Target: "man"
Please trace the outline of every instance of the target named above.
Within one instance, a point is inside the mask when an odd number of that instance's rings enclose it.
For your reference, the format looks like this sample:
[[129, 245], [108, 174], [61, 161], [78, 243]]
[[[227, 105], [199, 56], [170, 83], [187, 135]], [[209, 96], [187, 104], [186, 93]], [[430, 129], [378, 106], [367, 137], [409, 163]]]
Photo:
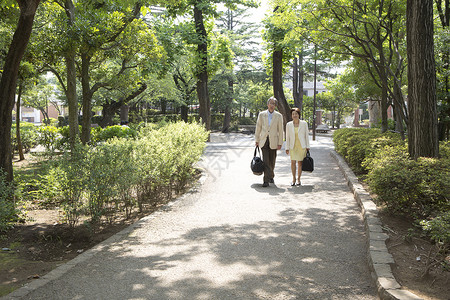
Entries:
[[255, 132], [255, 142], [256, 146], [260, 146], [262, 150], [263, 160], [265, 164], [263, 187], [268, 187], [270, 183], [274, 183], [274, 170], [277, 153], [277, 150], [281, 149], [283, 142], [283, 118], [281, 114], [275, 110], [278, 100], [272, 96], [267, 102], [268, 109], [258, 114]]

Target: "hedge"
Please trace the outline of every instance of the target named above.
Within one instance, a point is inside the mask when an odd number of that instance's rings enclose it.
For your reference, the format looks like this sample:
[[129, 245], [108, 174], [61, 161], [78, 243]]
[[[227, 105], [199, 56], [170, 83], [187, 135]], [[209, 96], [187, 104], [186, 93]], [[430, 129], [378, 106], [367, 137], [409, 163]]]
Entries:
[[448, 244], [449, 240], [448, 233], [444, 235], [445, 228], [450, 228], [450, 202], [449, 198], [450, 192], [450, 146], [449, 142], [440, 142], [440, 158], [426, 158], [422, 157], [416, 160], [410, 159], [407, 150], [407, 143], [402, 141], [395, 133], [387, 133], [381, 134], [378, 129], [345, 128], [337, 130], [333, 137], [336, 151], [345, 158], [355, 172], [363, 176], [368, 184], [370, 191], [376, 194], [375, 202], [394, 212], [410, 216], [436, 241], [443, 241]]
[[[148, 126], [141, 124], [135, 135], [120, 138], [116, 137], [109, 138], [105, 141], [94, 146], [84, 146], [80, 145], [71, 153], [66, 153], [61, 157], [49, 163], [50, 167], [46, 173], [35, 179], [32, 186], [27, 186], [28, 196], [43, 203], [62, 207], [67, 223], [72, 226], [76, 225], [82, 215], [88, 215], [91, 221], [95, 222], [103, 218], [110, 220], [120, 215], [128, 217], [131, 211], [137, 207], [142, 211], [147, 205], [151, 206], [171, 198], [173, 192], [180, 192], [192, 178], [195, 170], [194, 165], [199, 159], [203, 152], [208, 133], [201, 125], [178, 122], [159, 127], [152, 125]], [[111, 132], [121, 129], [114, 128]]]

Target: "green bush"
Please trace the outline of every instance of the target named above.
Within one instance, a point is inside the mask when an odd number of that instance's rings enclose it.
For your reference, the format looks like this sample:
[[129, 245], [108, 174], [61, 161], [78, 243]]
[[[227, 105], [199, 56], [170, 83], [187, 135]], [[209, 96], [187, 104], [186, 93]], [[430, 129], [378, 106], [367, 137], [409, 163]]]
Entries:
[[56, 147], [58, 144], [58, 140], [62, 138], [57, 127], [53, 126], [46, 126], [42, 125], [38, 127], [39, 138], [38, 139], [39, 146], [40, 145], [44, 146], [47, 152], [51, 154], [55, 152]]
[[450, 160], [443, 160], [427, 158], [420, 158], [416, 161], [409, 159], [404, 153], [393, 155], [389, 155], [392, 148], [388, 151], [382, 152], [373, 161], [373, 167], [369, 173], [367, 178], [370, 188], [377, 196], [377, 201], [384, 204], [390, 209], [411, 215], [416, 219], [424, 218], [438, 214], [449, 209], [448, 195], [450, 194], [450, 183], [448, 180], [449, 176], [450, 164]]
[[[37, 130], [37, 126], [31, 123], [27, 122], [20, 122], [20, 136], [22, 145], [24, 152], [29, 152], [31, 148], [35, 147], [38, 143], [38, 138], [39, 136]], [[16, 123], [13, 123], [11, 130], [11, 143], [13, 152], [17, 152], [18, 148], [16, 132]]]
[[137, 136], [137, 131], [127, 126], [113, 125], [114, 126], [110, 126], [103, 128], [97, 127], [92, 130], [91, 131], [91, 142], [94, 144], [101, 143], [99, 142], [104, 142], [115, 137], [120, 138], [133, 138]]
[[429, 220], [421, 220], [420, 224], [423, 230], [429, 234], [432, 240], [438, 244], [443, 245], [450, 246], [450, 212], [447, 211]]
[[398, 134], [390, 132], [382, 134], [376, 129], [345, 128], [335, 131], [333, 138], [336, 151], [342, 155], [351, 166], [354, 171], [361, 174], [367, 174], [366, 179], [369, 185], [370, 190], [376, 194], [378, 203], [383, 204], [391, 210], [407, 214], [418, 220], [429, 217], [433, 217], [448, 210], [450, 206], [448, 199], [450, 192], [450, 183], [449, 179], [450, 161], [448, 157], [448, 143], [441, 143], [440, 148], [443, 159], [420, 158], [416, 161], [410, 159], [407, 150], [407, 144], [401, 140]]
[[15, 222], [19, 221], [20, 211], [16, 206], [15, 197], [15, 189], [14, 185], [6, 180], [6, 175], [4, 172], [0, 172], [0, 232], [3, 232], [11, 228]]
[[350, 164], [354, 172], [364, 174], [368, 172], [367, 166], [369, 162], [364, 163], [365, 160], [370, 159], [374, 156], [376, 152], [386, 146], [404, 146], [405, 144], [401, 139], [400, 135], [392, 132], [381, 133], [379, 129], [353, 128], [337, 129], [333, 136], [336, 151], [344, 157], [346, 161]]
[[[138, 205], [141, 210], [147, 205], [153, 205], [170, 198], [173, 191], [178, 192], [183, 188], [192, 177], [194, 170], [193, 166], [198, 160], [203, 152], [208, 134], [202, 125], [179, 122], [164, 125], [160, 124], [140, 124], [136, 139], [112, 137], [94, 147], [90, 146], [80, 146], [71, 154], [67, 153], [57, 159], [52, 160], [48, 169], [43, 169], [43, 174], [34, 177], [34, 181], [28, 186], [28, 194], [42, 204], [58, 206], [63, 208], [67, 223], [73, 226], [77, 223], [81, 215], [88, 215], [93, 222], [98, 221], [105, 216], [108, 221], [123, 213], [128, 217], [133, 208]], [[116, 126], [121, 130], [126, 127]]]

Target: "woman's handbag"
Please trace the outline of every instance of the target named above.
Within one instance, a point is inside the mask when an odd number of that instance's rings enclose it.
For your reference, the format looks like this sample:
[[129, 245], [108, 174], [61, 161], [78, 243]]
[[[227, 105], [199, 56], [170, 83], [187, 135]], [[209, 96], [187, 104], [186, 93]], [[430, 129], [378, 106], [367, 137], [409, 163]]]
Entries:
[[[264, 163], [261, 157], [259, 146], [256, 146], [254, 152], [254, 156], [251, 162], [251, 169], [254, 175], [262, 175], [264, 171]], [[259, 156], [256, 156], [256, 152], [258, 149], [258, 152]]]
[[314, 163], [313, 159], [310, 155], [310, 153], [308, 149], [306, 155], [306, 156], [303, 160], [302, 167], [302, 171], [308, 172], [312, 172], [314, 169]]

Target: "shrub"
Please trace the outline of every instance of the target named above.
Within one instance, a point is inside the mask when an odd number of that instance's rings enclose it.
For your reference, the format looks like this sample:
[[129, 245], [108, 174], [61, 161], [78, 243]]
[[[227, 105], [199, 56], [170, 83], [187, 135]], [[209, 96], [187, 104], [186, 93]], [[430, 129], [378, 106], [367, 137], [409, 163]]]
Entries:
[[[38, 143], [38, 137], [37, 126], [31, 123], [27, 122], [20, 122], [20, 136], [22, 145], [24, 152], [29, 152], [31, 148], [35, 147]], [[18, 148], [16, 132], [16, 123], [13, 123], [11, 130], [11, 139], [12, 151], [14, 152], [18, 151]]]
[[20, 210], [16, 207], [15, 196], [15, 188], [13, 183], [7, 181], [5, 172], [0, 172], [0, 232], [3, 232], [11, 228], [15, 222], [19, 221]]
[[57, 142], [61, 137], [57, 127], [53, 126], [44, 126], [42, 125], [38, 127], [39, 138], [38, 139], [39, 146], [40, 145], [44, 146], [47, 152], [51, 155], [53, 154], [58, 144], [58, 142]]
[[392, 132], [381, 133], [378, 129], [351, 128], [342, 129], [336, 130], [333, 136], [336, 151], [341, 154], [352, 167], [355, 172], [358, 173], [364, 174], [368, 172], [367, 166], [371, 163], [369, 162], [364, 163], [364, 161], [373, 157], [378, 150], [386, 146], [404, 146], [405, 144], [401, 139], [400, 135]]
[[438, 244], [443, 245], [447, 247], [450, 246], [450, 212], [447, 211], [429, 220], [421, 220], [420, 224], [423, 230], [429, 234], [432, 240]]
[[102, 129], [102, 128], [98, 127], [94, 128], [91, 132], [91, 142], [94, 144], [101, 143], [99, 142], [104, 142], [115, 137], [120, 138], [133, 138], [137, 136], [137, 131], [126, 126], [114, 125], [113, 126], [109, 126]]
[[450, 208], [448, 197], [450, 193], [450, 182], [448, 182], [450, 166], [450, 160], [443, 160], [428, 158], [420, 158], [416, 161], [409, 159], [406, 153], [397, 148], [386, 147], [378, 153], [371, 163], [371, 168], [367, 178], [370, 188], [377, 196], [377, 201], [387, 205], [387, 207], [395, 211], [406, 213], [412, 216], [416, 219], [420, 218], [433, 216]]

